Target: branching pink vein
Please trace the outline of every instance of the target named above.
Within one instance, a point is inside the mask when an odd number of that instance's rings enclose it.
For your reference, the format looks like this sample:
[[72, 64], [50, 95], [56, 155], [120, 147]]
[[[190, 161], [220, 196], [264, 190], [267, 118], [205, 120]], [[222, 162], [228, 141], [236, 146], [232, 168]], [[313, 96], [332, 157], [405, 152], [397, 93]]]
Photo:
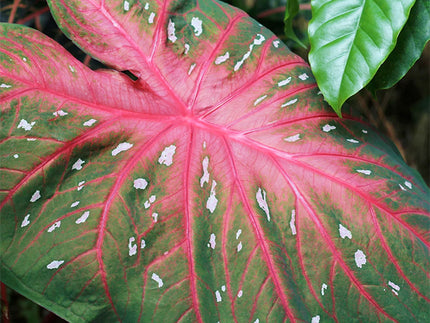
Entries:
[[[121, 321], [120, 317], [117, 311], [109, 291], [108, 282], [107, 283], [106, 272], [104, 266], [102, 247], [104, 240], [105, 230], [107, 223], [109, 215], [108, 213], [117, 193], [118, 192], [130, 171], [136, 164], [141, 157], [141, 152], [145, 150], [153, 144], [157, 136], [154, 135], [150, 140], [139, 147], [133, 157], [129, 159], [127, 163], [123, 167], [118, 175], [118, 177], [113, 186], [109, 195], [107, 196], [104, 208], [103, 209], [100, 222], [98, 229], [98, 237], [96, 245], [98, 264], [99, 262], [99, 269], [101, 273], [102, 280], [105, 290], [106, 295], [117, 317]], [[167, 131], [171, 126], [167, 126], [161, 133]]]
[[295, 320], [293, 313], [291, 311], [287, 298], [281, 285], [281, 280], [278, 273], [275, 268], [275, 266], [269, 252], [269, 248], [264, 238], [261, 227], [258, 222], [255, 218], [254, 212], [246, 196], [245, 191], [241, 183], [238, 179], [237, 171], [232, 152], [230, 145], [225, 138], [223, 138], [229, 160], [230, 166], [232, 171], [234, 175], [236, 185], [247, 212], [248, 218], [254, 230], [254, 232], [257, 237], [258, 244], [259, 244], [264, 257], [271, 277], [275, 286], [276, 291], [280, 299], [286, 314], [293, 323]]
[[318, 217], [307, 200], [306, 196], [302, 193], [296, 184], [292, 181], [288, 175], [283, 169], [279, 163], [272, 156], [272, 162], [276, 165], [283, 177], [292, 189], [296, 196], [298, 200], [300, 200], [302, 204], [307, 211], [310, 216], [310, 218], [326, 243], [332, 253], [334, 258], [338, 261], [341, 267], [351, 281], [365, 298], [380, 312], [386, 316], [386, 317], [395, 322], [399, 322], [389, 315], [373, 298], [364, 288], [359, 281], [351, 271], [343, 260], [336, 251], [336, 248], [328, 233]]
[[195, 269], [193, 252], [194, 248], [193, 241], [193, 233], [191, 229], [193, 220], [192, 217], [192, 213], [190, 209], [190, 204], [189, 191], [191, 187], [190, 182], [190, 169], [192, 150], [194, 138], [194, 132], [192, 127], [190, 127], [190, 142], [188, 148], [188, 152], [186, 155], [186, 167], [183, 180], [184, 196], [185, 229], [186, 230], [185, 234], [187, 242], [187, 257], [189, 266], [190, 284], [190, 290], [192, 298], [193, 306], [198, 322], [203, 322], [202, 317], [200, 312], [199, 303], [196, 286], [196, 274]]

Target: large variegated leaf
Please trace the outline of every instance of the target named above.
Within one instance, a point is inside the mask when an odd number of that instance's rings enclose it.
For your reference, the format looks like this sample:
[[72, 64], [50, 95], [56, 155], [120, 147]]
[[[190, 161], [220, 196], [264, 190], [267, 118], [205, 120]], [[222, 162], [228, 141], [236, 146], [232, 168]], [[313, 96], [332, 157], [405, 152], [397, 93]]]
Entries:
[[[212, 0], [138, 1], [50, 1], [51, 9], [62, 29], [86, 51], [113, 69], [93, 72], [70, 56], [63, 48], [38, 32], [21, 26], [3, 24], [0, 37], [1, 170], [1, 281], [72, 322], [281, 322], [426, 321], [428, 317], [428, 257], [429, 191], [419, 176], [404, 164], [394, 147], [354, 116], [339, 120], [319, 95], [308, 66], [290, 51], [268, 30], [233, 8]], [[133, 81], [119, 71], [130, 70], [140, 79]]]

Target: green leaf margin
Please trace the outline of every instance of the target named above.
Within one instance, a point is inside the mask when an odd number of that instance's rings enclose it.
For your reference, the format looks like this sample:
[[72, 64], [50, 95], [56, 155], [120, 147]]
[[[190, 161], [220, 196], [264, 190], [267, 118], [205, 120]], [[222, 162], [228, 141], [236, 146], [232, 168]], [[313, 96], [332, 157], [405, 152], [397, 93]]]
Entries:
[[387, 89], [392, 87], [400, 80], [401, 80], [414, 64], [421, 56], [426, 44], [430, 39], [430, 0], [416, 0], [415, 4], [412, 8], [407, 22], [400, 34], [395, 48], [384, 63], [380, 67], [372, 81], [368, 84], [368, 89], [373, 92], [380, 89]]

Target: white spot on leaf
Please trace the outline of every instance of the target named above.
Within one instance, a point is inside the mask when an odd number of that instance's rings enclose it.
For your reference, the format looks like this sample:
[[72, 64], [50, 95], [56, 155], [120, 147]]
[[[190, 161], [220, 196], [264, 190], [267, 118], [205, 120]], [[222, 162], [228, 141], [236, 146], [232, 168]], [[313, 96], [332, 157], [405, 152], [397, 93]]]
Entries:
[[154, 20], [156, 14], [153, 12], [152, 11], [148, 19], [148, 23], [151, 24], [155, 21]]
[[292, 211], [290, 223], [289, 223], [292, 233], [292, 235], [296, 235], [297, 233], [295, 223], [295, 209], [292, 210]]
[[222, 298], [220, 293], [217, 289], [215, 293], [216, 299], [217, 302], [221, 302], [222, 300]]
[[209, 175], [208, 169], [209, 161], [209, 157], [206, 156], [203, 160], [202, 162], [203, 170], [203, 174], [201, 178], [200, 179], [200, 186], [203, 187], [204, 183], [209, 183], [210, 173]]
[[94, 119], [90, 119], [82, 124], [84, 125], [82, 126], [86, 126], [88, 127], [93, 125], [93, 124], [97, 122], [98, 121]]
[[149, 2], [145, 3], [144, 9], [147, 10], [149, 9], [149, 3], [147, 3]]
[[300, 75], [299, 74], [298, 78], [304, 81], [305, 80], [309, 78], [309, 76], [305, 73], [304, 73]]
[[256, 194], [256, 198], [259, 206], [265, 213], [267, 217], [267, 219], [270, 223], [270, 212], [266, 199], [266, 192], [263, 190], [262, 192], [261, 188], [259, 188]]
[[393, 288], [398, 291], [400, 290], [400, 287], [396, 284], [391, 281], [389, 281], [388, 284], [391, 288]]
[[322, 129], [324, 132], [331, 132], [329, 131], [333, 130], [337, 128], [334, 126], [332, 126], [328, 124], [327, 124], [323, 126]]
[[361, 173], [365, 175], [369, 175], [373, 172], [370, 170], [364, 170], [360, 169], [355, 171], [359, 172], [357, 173]]
[[78, 183], [78, 186], [77, 191], [80, 191], [84, 186], [85, 181], [82, 181]]
[[251, 55], [253, 48], [257, 45], [261, 45], [265, 38], [263, 35], [259, 34], [257, 34], [257, 36], [249, 47], [249, 49], [247, 53], [245, 53], [241, 60], [236, 63], [234, 67], [234, 71], [238, 71], [239, 69], [243, 64], [246, 59]]
[[124, 1], [123, 7], [125, 11], [128, 11], [130, 7], [129, 6], [129, 2], [128, 1]]
[[362, 132], [366, 134], [368, 133], [368, 131], [363, 129]]
[[404, 184], [410, 189], [412, 189], [412, 185], [409, 181], [405, 181]]
[[35, 124], [36, 122], [34, 121], [30, 123], [24, 119], [21, 119], [21, 120], [17, 127], [19, 130], [19, 128], [23, 128], [26, 131], [30, 131]]
[[206, 204], [206, 208], [212, 213], [213, 213], [217, 205], [218, 200], [215, 195], [216, 195], [215, 188], [217, 184], [213, 179], [209, 198], [208, 199]]
[[133, 187], [136, 189], [140, 189], [144, 190], [147, 187], [148, 183], [144, 178], [138, 178], [134, 180]]
[[184, 44], [185, 50], [184, 54], [186, 55], [186, 53], [187, 55], [190, 49], [190, 45], [188, 44]]
[[406, 191], [406, 190], [400, 183], [399, 186], [400, 187], [402, 191]]
[[161, 288], [163, 286], [163, 282], [161, 278], [155, 273], [152, 273], [151, 279], [154, 280], [157, 284], [158, 282], [158, 288]]
[[19, 158], [19, 155], [18, 154], [14, 154], [13, 156], [15, 159]]
[[289, 106], [297, 102], [299, 100], [297, 99], [293, 99], [281, 105], [281, 107], [284, 107]]
[[259, 323], [259, 319], [258, 318], [253, 322], [255, 323]]
[[176, 146], [174, 145], [169, 145], [171, 146], [166, 147], [161, 154], [158, 160], [159, 164], [163, 164], [167, 166], [168, 166], [172, 165], [173, 161], [173, 157], [175, 153], [176, 150]]
[[41, 198], [41, 195], [39, 190], [36, 190], [33, 194], [30, 200], [30, 202], [34, 202]]
[[72, 170], [80, 170], [82, 169], [82, 165], [86, 162], [80, 159], [78, 159], [72, 166]]
[[321, 295], [324, 296], [325, 295], [325, 291], [328, 287], [327, 284], [323, 283], [321, 289]]
[[76, 224], [80, 224], [85, 222], [88, 218], [90, 214], [90, 212], [89, 211], [85, 211], [75, 222]]
[[63, 261], [65, 260], [55, 260], [53, 261], [47, 265], [47, 268], [50, 269], [56, 269], [65, 262]]
[[214, 233], [211, 233], [209, 243], [210, 248], [215, 249], [216, 245], [216, 237]]
[[239, 299], [240, 298], [241, 298], [243, 294], [243, 291], [241, 290], [240, 289], [237, 295]]
[[155, 195], [151, 195], [148, 200], [144, 202], [144, 205], [145, 209], [148, 209], [151, 205], [156, 199], [156, 196]]
[[222, 284], [221, 289], [224, 293], [226, 290], [226, 286], [224, 285], [223, 286]]
[[129, 252], [129, 256], [132, 256], [136, 254], [137, 252], [137, 245], [134, 243], [135, 239], [134, 237], [130, 237], [129, 240], [128, 244]]
[[295, 134], [297, 135], [290, 136], [286, 138], [284, 138], [285, 141], [290, 142], [295, 142], [299, 140], [300, 140], [300, 134]]
[[352, 239], [352, 234], [350, 230], [349, 230], [341, 224], [339, 224], [339, 234], [342, 239], [345, 239], [346, 237], [350, 239]]
[[239, 238], [242, 232], [242, 231], [240, 228], [236, 233], [236, 240]]
[[242, 249], [242, 242], [239, 242], [238, 246], [237, 244], [237, 252], [240, 252]]
[[397, 293], [400, 289], [400, 287], [396, 284], [391, 281], [389, 281], [388, 284], [391, 288], [392, 286], [392, 291], [397, 295], [399, 294]]
[[320, 321], [320, 317], [321, 316], [317, 315], [313, 317], [312, 316], [311, 323], [319, 323]]
[[216, 58], [215, 63], [217, 65], [218, 65], [226, 61], [230, 56], [229, 52], [228, 51], [223, 55], [221, 55]]
[[74, 202], [69, 206], [72, 208], [73, 208], [79, 205], [80, 201], [76, 201]]
[[63, 116], [68, 115], [68, 113], [62, 110], [60, 110], [53, 112], [53, 115], [56, 116]]
[[353, 143], [359, 143], [359, 141], [354, 139], [346, 139], [346, 141]]
[[0, 83], [0, 88], [10, 88], [13, 86], [6, 84], [2, 83], [1, 85]]
[[146, 243], [144, 239], [141, 239], [141, 243], [140, 248], [143, 249], [146, 247]]
[[152, 214], [153, 221], [155, 224], [158, 220], [158, 213], [153, 212], [155, 213]]
[[34, 138], [27, 138], [27, 141], [35, 141], [38, 139]]
[[260, 97], [255, 100], [254, 105], [255, 106], [262, 102], [267, 96], [268, 95], [264, 95]]
[[292, 79], [292, 77], [289, 77], [283, 80], [278, 82], [278, 86], [281, 87], [286, 85], [289, 84]]
[[52, 226], [49, 227], [47, 231], [50, 232], [54, 231], [55, 229], [60, 227], [61, 225], [61, 221], [59, 221], [55, 222]]
[[202, 33], [202, 20], [196, 17], [193, 17], [191, 21], [191, 25], [192, 25], [194, 29], [194, 33], [197, 37], [201, 35]]
[[188, 75], [191, 75], [192, 72], [196, 66], [196, 64], [195, 63], [191, 64], [191, 65], [188, 71]]
[[265, 39], [265, 37], [263, 35], [259, 34], [256, 35], [258, 36], [254, 39], [253, 44], [257, 45], [261, 45]]
[[366, 255], [359, 249], [354, 253], [355, 260], [357, 267], [362, 268], [363, 265], [366, 264]]
[[272, 41], [274, 42], [272, 43], [275, 48], [278, 48], [280, 43], [280, 41], [278, 40], [274, 40], [276, 41]]
[[30, 214], [27, 214], [24, 218], [21, 224], [21, 227], [24, 227], [30, 224], [29, 218], [30, 216]]
[[175, 34], [175, 23], [170, 19], [169, 18], [168, 28], [167, 30], [168, 34], [168, 38], [173, 44], [177, 39], [177, 38]]
[[120, 143], [112, 152], [112, 156], [115, 156], [124, 151], [128, 150], [133, 147], [133, 144], [132, 144], [125, 142], [124, 143]]

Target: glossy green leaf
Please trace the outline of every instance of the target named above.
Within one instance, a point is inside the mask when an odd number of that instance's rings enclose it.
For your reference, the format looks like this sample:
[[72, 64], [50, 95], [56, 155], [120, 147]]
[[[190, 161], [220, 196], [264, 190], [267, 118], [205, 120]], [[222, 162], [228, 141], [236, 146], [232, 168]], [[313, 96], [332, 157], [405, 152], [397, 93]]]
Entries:
[[410, 10], [415, 0], [400, 0], [396, 1], [390, 0], [335, 0], [331, 1], [321, 0], [311, 0], [313, 16], [309, 25], [309, 33], [311, 48], [309, 59], [313, 72], [320, 88], [326, 100], [340, 116], [342, 104], [351, 96], [367, 85], [376, 73], [379, 67], [394, 48], [398, 35], [408, 19]]
[[293, 29], [293, 20], [299, 11], [299, 0], [287, 0], [286, 7], [286, 9], [284, 19], [284, 30], [286, 37], [291, 39], [301, 46], [301, 47], [306, 48], [306, 45], [303, 44], [297, 36]]
[[391, 87], [404, 77], [404, 76], [418, 59], [421, 55], [426, 44], [430, 39], [430, 0], [417, 0], [411, 11], [409, 18], [406, 24], [399, 35], [396, 46], [387, 59], [379, 69], [375, 76], [367, 87], [373, 92], [379, 89], [386, 89]]

